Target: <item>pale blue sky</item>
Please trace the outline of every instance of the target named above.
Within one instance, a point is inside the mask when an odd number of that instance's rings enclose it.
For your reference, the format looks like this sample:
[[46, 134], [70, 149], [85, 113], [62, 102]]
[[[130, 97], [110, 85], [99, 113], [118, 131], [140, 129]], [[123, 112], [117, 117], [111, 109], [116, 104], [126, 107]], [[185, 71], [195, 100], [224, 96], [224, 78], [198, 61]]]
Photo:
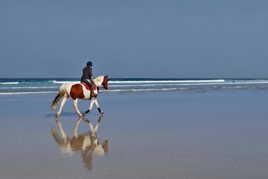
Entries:
[[0, 20], [1, 24], [0, 33], [1, 40], [0, 45], [0, 77], [80, 77], [81, 70], [87, 60], [92, 59], [94, 63], [94, 74], [108, 74], [112, 77], [146, 77], [205, 78], [220, 78], [225, 77], [244, 78], [268, 78], [268, 1], [252, 0], [161, 0], [134, 1], [120, 0], [95, 1], [87, 0], [48, 0], [44, 1], [34, 0], [2, 0], [0, 4]]

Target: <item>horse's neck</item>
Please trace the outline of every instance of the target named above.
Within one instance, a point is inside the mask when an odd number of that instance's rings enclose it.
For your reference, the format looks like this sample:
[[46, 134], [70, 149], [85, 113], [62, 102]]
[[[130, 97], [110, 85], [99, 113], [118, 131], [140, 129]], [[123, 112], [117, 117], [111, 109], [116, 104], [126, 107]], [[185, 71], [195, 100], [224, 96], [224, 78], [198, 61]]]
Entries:
[[95, 84], [99, 87], [102, 85], [103, 77], [104, 76], [100, 76], [98, 77], [93, 80]]

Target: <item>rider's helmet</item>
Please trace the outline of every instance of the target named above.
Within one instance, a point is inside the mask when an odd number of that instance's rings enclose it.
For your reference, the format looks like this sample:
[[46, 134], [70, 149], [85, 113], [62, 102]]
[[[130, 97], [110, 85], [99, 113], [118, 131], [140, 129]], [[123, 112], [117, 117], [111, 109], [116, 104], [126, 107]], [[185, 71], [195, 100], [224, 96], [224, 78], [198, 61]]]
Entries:
[[91, 66], [92, 68], [93, 65], [91, 61], [88, 61], [87, 64], [87, 66]]

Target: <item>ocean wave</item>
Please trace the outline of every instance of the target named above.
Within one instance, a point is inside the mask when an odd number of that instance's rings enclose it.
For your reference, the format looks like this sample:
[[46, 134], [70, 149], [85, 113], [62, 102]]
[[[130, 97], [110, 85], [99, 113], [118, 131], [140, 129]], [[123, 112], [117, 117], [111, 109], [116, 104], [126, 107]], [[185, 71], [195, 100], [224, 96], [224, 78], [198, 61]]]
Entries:
[[[224, 79], [220, 79], [218, 80], [111, 80], [110, 79], [109, 84], [148, 84], [148, 83], [152, 84], [163, 83], [161, 84], [172, 83], [213, 83], [218, 82], [218, 83], [226, 81]], [[55, 84], [74, 83], [78, 83], [81, 81], [63, 81], [53, 80], [49, 82], [51, 82]]]
[[30, 87], [26, 86], [19, 86], [17, 87], [0, 87], [0, 89], [56, 89], [59, 87], [57, 86], [28, 86]]
[[52, 80], [51, 82], [55, 84], [59, 84], [70, 83], [78, 83], [81, 81], [62, 81]]
[[[250, 79], [245, 80], [233, 79], [214, 79], [194, 80], [166, 79], [168, 80], [160, 79], [113, 79], [109, 81], [109, 90], [101, 90], [101, 92], [135, 92], [166, 91], [170, 91], [197, 90], [206, 91], [210, 90], [245, 89], [261, 89], [268, 90], [268, 79], [256, 79], [258, 80]], [[4, 95], [35, 94], [52, 93], [56, 93], [60, 85], [66, 83], [80, 83], [74, 79], [70, 79], [5, 79], [0, 79], [0, 95]]]
[[19, 82], [0, 82], [0, 85], [14, 85], [19, 84]]
[[0, 95], [20, 95], [35, 94], [45, 94], [56, 93], [56, 91], [37, 91], [33, 92], [0, 92]]
[[142, 84], [111, 84], [108, 86], [113, 87], [123, 88], [128, 87], [149, 87], [166, 86], [200, 86], [217, 85], [246, 85], [263, 84], [268, 84], [268, 81], [247, 81], [243, 82], [233, 81], [228, 82], [227, 81], [223, 82], [219, 82], [201, 83], [180, 83], [164, 84], [158, 83], [160, 84], [154, 83]]
[[249, 86], [245, 85], [231, 86], [214, 86], [210, 85], [212, 86], [200, 87], [174, 87], [152, 88], [139, 88], [133, 89], [135, 88], [119, 89], [114, 89], [104, 90], [100, 90], [100, 92], [144, 92], [149, 91], [147, 92], [154, 91], [191, 91], [197, 90], [195, 91], [203, 90], [207, 91], [214, 90], [234, 89], [268, 89], [268, 86]]
[[224, 79], [220, 79], [218, 80], [138, 80], [136, 81], [128, 80], [112, 81], [114, 80], [109, 81], [109, 84], [127, 84], [132, 83], [130, 84], [149, 83], [212, 83], [219, 82], [217, 83], [224, 82], [226, 81]]
[[235, 81], [223, 83], [226, 84], [268, 84], [268, 80], [251, 80], [253, 81], [247, 80], [249, 81]]
[[[177, 91], [215, 91], [219, 90], [238, 89], [236, 90], [243, 89], [268, 89], [268, 86], [250, 86], [246, 85], [226, 86], [216, 86], [210, 85], [212, 86], [200, 87], [196, 86], [196, 87], [172, 87], [152, 88], [138, 88], [134, 89], [134, 88], [114, 89], [110, 89], [106, 90], [102, 89], [101, 88], [100, 93], [110, 93], [116, 92], [123, 93], [142, 92], [150, 92]], [[0, 95], [18, 95], [37, 94], [44, 94], [57, 93], [57, 90], [53, 90], [55, 91], [26, 91], [4, 92], [0, 92]]]
[[139, 92], [154, 91], [171, 91], [178, 90], [189, 89], [187, 88], [145, 88], [143, 89], [116, 89], [104, 90], [100, 90], [100, 92]]
[[[172, 83], [170, 84], [181, 83], [216, 83], [214, 82], [221, 83], [225, 81], [226, 80], [150, 80], [132, 81], [123, 81], [125, 80], [119, 81], [115, 81], [111, 80], [108, 82], [110, 85], [117, 84], [123, 84], [121, 85], [128, 84], [165, 84]], [[73, 83], [78, 83], [81, 81], [61, 81], [53, 80], [52, 83], [56, 84]]]
[[[132, 86], [139, 85], [137, 86], [156, 85], [203, 85], [224, 84], [268, 84], [268, 80], [236, 80], [214, 79], [212, 80], [110, 80], [109, 82], [110, 86], [118, 87], [123, 86], [128, 86], [126, 85]], [[37, 81], [4, 81], [0, 82], [0, 85], [3, 86], [7, 85], [8, 88], [10, 84], [11, 85], [15, 85], [21, 87], [27, 86], [30, 87], [35, 86], [33, 87], [44, 85], [57, 85], [67, 83], [79, 83], [79, 81], [71, 80], [62, 80], [64, 81], [58, 80], [39, 80], [41, 81], [35, 80]]]

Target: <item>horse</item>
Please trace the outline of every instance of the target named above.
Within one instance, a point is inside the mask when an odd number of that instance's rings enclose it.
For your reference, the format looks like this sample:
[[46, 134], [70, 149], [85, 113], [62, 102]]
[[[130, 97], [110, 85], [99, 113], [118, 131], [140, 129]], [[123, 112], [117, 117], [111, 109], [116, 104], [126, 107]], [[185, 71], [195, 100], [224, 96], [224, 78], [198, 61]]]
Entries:
[[98, 138], [97, 133], [98, 127], [99, 129], [100, 122], [103, 118], [103, 116], [100, 116], [95, 127], [90, 121], [86, 121], [89, 123], [90, 131], [83, 133], [78, 133], [79, 129], [80, 123], [83, 119], [79, 118], [75, 123], [75, 125], [72, 131], [72, 136], [69, 137], [65, 131], [60, 120], [58, 119], [55, 120], [57, 128], [52, 128], [51, 131], [52, 136], [61, 151], [62, 152], [66, 154], [72, 154], [77, 152], [81, 152], [82, 159], [84, 164], [85, 168], [90, 169], [92, 169], [92, 165], [94, 154], [98, 156], [103, 156], [109, 152], [109, 143], [107, 139], [102, 141]]
[[[60, 86], [57, 96], [54, 99], [51, 105], [51, 110], [56, 110], [57, 106], [57, 103], [63, 98], [59, 109], [56, 113], [56, 118], [58, 118], [61, 114], [64, 106], [68, 98], [71, 97], [73, 101], [73, 106], [75, 110], [79, 117], [83, 117], [85, 114], [89, 113], [92, 109], [94, 104], [96, 104], [98, 112], [101, 114], [105, 114], [104, 113], [101, 109], [99, 104], [97, 100], [97, 96], [99, 92], [99, 87], [103, 87], [104, 89], [108, 89], [108, 76], [100, 76], [94, 79], [93, 78], [94, 83], [98, 87], [93, 90], [89, 88], [87, 88], [86, 84], [82, 83], [65, 83]], [[87, 111], [86, 111], [82, 114], [79, 109], [78, 106], [78, 99], [89, 100], [91, 100], [91, 102]]]

